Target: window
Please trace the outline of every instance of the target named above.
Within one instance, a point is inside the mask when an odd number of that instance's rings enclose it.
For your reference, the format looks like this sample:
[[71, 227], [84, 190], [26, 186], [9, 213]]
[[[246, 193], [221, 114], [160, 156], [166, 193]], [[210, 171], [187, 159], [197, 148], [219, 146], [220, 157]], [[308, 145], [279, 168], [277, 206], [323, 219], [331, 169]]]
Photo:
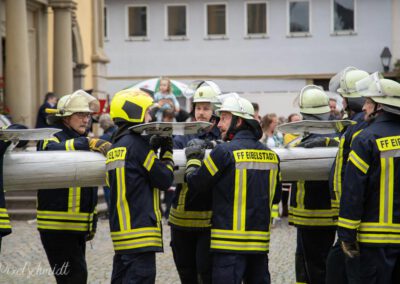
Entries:
[[249, 35], [266, 35], [267, 33], [267, 3], [265, 2], [248, 2], [250, 3], [246, 3], [246, 34]]
[[147, 6], [129, 6], [128, 9], [128, 36], [131, 37], [147, 37], [147, 31], [148, 27], [147, 20]]
[[310, 11], [309, 2], [307, 1], [289, 1], [289, 32], [291, 35], [295, 34], [306, 35], [311, 32], [310, 31]]
[[333, 0], [333, 31], [336, 32], [350, 32], [355, 30], [354, 25], [355, 5], [354, 0]]
[[207, 35], [210, 36], [222, 36], [226, 35], [226, 5], [224, 4], [207, 4], [206, 6], [207, 26], [206, 31], [207, 29]]
[[170, 5], [172, 6], [167, 6], [167, 33], [168, 37], [174, 37], [178, 36], [183, 37], [187, 35], [187, 25], [186, 6], [184, 5]]
[[107, 6], [104, 6], [104, 12], [103, 17], [104, 21], [103, 23], [104, 39], [108, 39], [108, 13]]

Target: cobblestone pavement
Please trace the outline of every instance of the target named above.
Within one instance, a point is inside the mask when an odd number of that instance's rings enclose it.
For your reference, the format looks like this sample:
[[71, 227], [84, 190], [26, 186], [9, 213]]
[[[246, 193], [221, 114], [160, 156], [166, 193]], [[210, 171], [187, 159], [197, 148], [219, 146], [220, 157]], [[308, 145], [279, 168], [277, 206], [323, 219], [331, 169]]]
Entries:
[[[2, 250], [0, 258], [0, 283], [55, 283], [53, 276], [48, 274], [50, 270], [45, 253], [41, 245], [38, 231], [36, 229], [36, 225], [25, 221], [12, 221], [13, 229], [13, 234], [4, 238], [2, 244]], [[270, 251], [269, 257], [270, 261], [269, 268], [271, 273], [272, 283], [294, 283], [294, 263], [295, 241], [295, 229], [287, 225], [287, 218], [282, 221], [277, 223], [273, 229], [272, 228]], [[109, 233], [108, 221], [104, 220], [100, 220], [98, 226], [98, 231], [95, 238], [92, 242], [87, 244], [87, 259], [89, 274], [89, 283], [109, 283], [111, 274], [113, 253], [112, 244]], [[169, 246], [170, 238], [169, 226], [164, 225], [164, 247], [165, 252], [157, 254], [157, 276], [156, 283], [170, 284], [171, 283], [179, 283], [179, 279], [174, 264], [171, 250]]]

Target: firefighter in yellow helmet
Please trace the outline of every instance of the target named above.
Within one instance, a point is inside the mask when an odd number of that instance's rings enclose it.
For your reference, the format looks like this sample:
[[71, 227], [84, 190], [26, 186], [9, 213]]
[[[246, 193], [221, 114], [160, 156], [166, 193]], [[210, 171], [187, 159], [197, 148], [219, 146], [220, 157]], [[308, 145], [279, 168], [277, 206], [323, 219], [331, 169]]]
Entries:
[[[330, 91], [339, 93], [343, 99], [343, 107], [347, 114], [347, 118], [357, 122], [357, 124], [349, 126], [342, 130], [340, 139], [339, 148], [333, 165], [331, 171], [329, 179], [329, 184], [331, 195], [331, 205], [335, 212], [334, 220], [337, 220], [339, 212], [339, 206], [342, 189], [344, 182], [344, 172], [350, 151], [350, 145], [354, 134], [360, 131], [367, 126], [362, 109], [365, 99], [356, 91], [356, 82], [369, 76], [367, 72], [350, 66], [344, 69], [331, 78], [329, 86]], [[337, 241], [330, 251], [327, 260], [327, 273], [326, 278], [327, 284], [346, 283], [359, 283], [359, 258], [350, 259], [346, 257], [340, 247]]]
[[[97, 204], [97, 187], [69, 187], [71, 188], [38, 190], [37, 199], [37, 224], [43, 246], [45, 250], [52, 270], [64, 267], [68, 273], [60, 274], [54, 274], [58, 283], [87, 283], [87, 268], [85, 258], [85, 241], [92, 239], [96, 228], [97, 216], [95, 209]], [[97, 99], [82, 90], [78, 90], [72, 94], [63, 96], [59, 101], [56, 109], [47, 109], [51, 113], [47, 118], [52, 125], [63, 130], [53, 135], [56, 137], [38, 142], [37, 151], [52, 151], [56, 150], [71, 151], [79, 150], [100, 152], [105, 155], [111, 144], [103, 140], [87, 137], [87, 132], [92, 112], [98, 112], [99, 104]]]
[[[331, 201], [328, 181], [322, 180], [316, 181], [298, 180], [295, 187], [292, 188], [289, 212], [289, 224], [296, 226], [297, 230], [297, 246], [295, 256], [296, 282], [303, 283], [325, 283], [326, 259], [335, 237], [335, 222], [333, 219], [333, 211], [331, 207]], [[305, 120], [328, 120], [330, 115], [329, 100], [328, 96], [321, 87], [313, 85], [308, 85], [301, 90], [298, 99], [301, 114]], [[337, 146], [338, 143], [333, 135], [331, 136], [312, 133], [302, 139], [300, 144], [295, 147], [303, 147], [307, 148], [320, 147]]]
[[212, 275], [212, 283], [221, 283], [270, 283], [270, 277], [268, 269], [268, 256], [270, 233], [271, 205], [279, 202], [280, 196], [280, 173], [278, 156], [259, 141], [262, 135], [262, 131], [258, 122], [254, 118], [254, 109], [251, 102], [232, 93], [222, 103], [221, 108], [216, 112], [221, 116], [218, 126], [221, 131], [223, 140], [231, 142], [218, 144], [204, 161], [204, 149], [195, 145], [186, 148], [185, 152], [187, 159], [185, 178], [188, 184], [189, 191], [206, 193], [212, 196], [211, 244], [213, 270]]
[[[211, 198], [209, 194], [204, 194], [192, 193], [188, 188], [187, 183], [177, 184], [169, 216], [169, 223], [171, 227], [171, 245], [175, 264], [182, 284], [211, 283], [211, 257], [209, 249], [210, 245], [211, 209]], [[202, 133], [190, 135], [180, 135], [174, 137], [174, 148], [181, 149], [193, 144], [200, 145], [205, 148], [212, 148], [217, 144], [220, 137], [220, 132], [217, 126], [215, 112], [215, 106], [218, 102], [219, 88], [211, 82], [205, 83], [204, 81], [200, 86], [196, 84], [197, 89], [194, 90], [193, 103], [193, 113], [196, 121], [213, 122], [212, 127]]]
[[343, 190], [341, 199], [338, 226], [338, 237], [344, 252], [349, 258], [360, 256], [360, 283], [399, 283], [400, 275], [399, 267], [400, 259], [400, 196], [399, 192], [400, 184], [400, 84], [395, 81], [381, 78], [377, 72], [356, 83], [356, 90], [366, 99], [363, 109], [369, 125], [356, 135], [353, 139], [344, 178]]
[[[113, 139], [113, 145], [107, 155], [106, 167], [107, 173], [107, 183], [110, 188], [110, 212], [109, 216], [111, 236], [113, 242], [115, 254], [113, 264], [112, 283], [154, 283], [156, 274], [155, 252], [163, 252], [162, 232], [159, 191], [168, 189], [173, 181], [172, 138], [156, 139], [159, 145], [150, 144], [147, 138], [131, 131], [129, 127], [151, 121], [150, 110], [154, 100], [146, 93], [140, 90], [124, 90], [114, 95], [110, 107], [110, 116], [118, 127], [117, 131]], [[160, 149], [160, 159], [156, 154]]]

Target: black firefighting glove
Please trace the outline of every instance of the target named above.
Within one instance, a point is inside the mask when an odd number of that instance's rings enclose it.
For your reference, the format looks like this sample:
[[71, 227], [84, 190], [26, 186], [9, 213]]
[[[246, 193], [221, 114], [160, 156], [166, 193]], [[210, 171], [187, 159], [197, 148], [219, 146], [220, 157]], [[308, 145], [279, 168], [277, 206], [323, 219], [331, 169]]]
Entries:
[[357, 241], [353, 242], [347, 242], [341, 241], [340, 243], [341, 249], [342, 247], [343, 252], [347, 257], [352, 258], [358, 257], [360, 255], [360, 251], [358, 242]]
[[225, 141], [221, 140], [205, 140], [205, 149], [213, 149], [219, 144], [223, 143]]
[[98, 138], [88, 138], [90, 150], [98, 152], [106, 156], [108, 151], [111, 147], [113, 145], [109, 142]]
[[162, 137], [159, 135], [152, 135], [149, 142], [151, 147], [154, 151], [155, 152], [157, 152], [161, 146], [161, 141], [163, 137]]
[[[189, 141], [186, 148], [185, 149], [185, 154], [187, 161], [194, 159], [202, 160], [203, 159], [205, 154], [204, 141], [199, 139], [194, 139], [190, 141]], [[200, 142], [198, 140], [202, 141], [202, 144], [200, 144]]]
[[339, 143], [336, 139], [327, 137], [317, 137], [315, 138], [308, 139], [304, 141], [303, 141], [296, 146], [299, 147], [310, 148], [319, 147], [335, 147], [339, 145]]

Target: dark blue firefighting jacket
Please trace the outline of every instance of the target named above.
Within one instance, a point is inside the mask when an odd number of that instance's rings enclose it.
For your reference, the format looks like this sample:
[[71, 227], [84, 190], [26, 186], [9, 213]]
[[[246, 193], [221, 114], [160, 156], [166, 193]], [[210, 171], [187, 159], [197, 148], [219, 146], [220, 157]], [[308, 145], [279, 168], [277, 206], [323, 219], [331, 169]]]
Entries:
[[[292, 189], [289, 210], [289, 224], [304, 228], [317, 226], [318, 227], [330, 227], [335, 226], [336, 222], [334, 215], [335, 215], [331, 205], [331, 199], [328, 181], [312, 181], [298, 180], [296, 186]], [[320, 137], [326, 137], [326, 140], [335, 139], [336, 135], [329, 135], [311, 134], [302, 140], [302, 143], [305, 139], [310, 140]]]
[[265, 253], [269, 250], [271, 209], [273, 203], [279, 203], [281, 190], [279, 158], [276, 154], [256, 139], [255, 135], [250, 130], [241, 130], [236, 134], [231, 142], [217, 145], [203, 161], [192, 159], [187, 162], [187, 167], [194, 166], [200, 167], [186, 177], [190, 191], [205, 192], [212, 196], [212, 209], [211, 250], [238, 253]]
[[[51, 189], [39, 190], [37, 196], [37, 223], [39, 231], [62, 231], [86, 234], [94, 231], [96, 227], [96, 216], [95, 211], [97, 203], [97, 187], [71, 187], [60, 189]], [[37, 151], [74, 151], [78, 150], [89, 151], [88, 139], [84, 136], [61, 124], [56, 126], [63, 130], [55, 134], [53, 138], [39, 141]]]
[[350, 151], [350, 147], [353, 136], [356, 136], [361, 130], [367, 126], [367, 124], [364, 119], [364, 114], [365, 113], [361, 112], [354, 115], [351, 119], [352, 120], [357, 122], [357, 124], [348, 126], [342, 134], [340, 140], [338, 151], [330, 173], [329, 182], [329, 186], [331, 194], [331, 201], [332, 207], [335, 211], [335, 218], [336, 220], [339, 213], [339, 207], [340, 199], [342, 192], [342, 188], [344, 173]]
[[[196, 192], [188, 190], [188, 185], [186, 183], [176, 185], [176, 190], [173, 199], [169, 216], [169, 223], [172, 227], [187, 230], [200, 230], [209, 229], [211, 226], [211, 217], [212, 213], [211, 208], [212, 199], [210, 194], [202, 192]], [[220, 139], [220, 131], [215, 125], [210, 132], [202, 133], [198, 135], [187, 135], [174, 137], [174, 148], [181, 149], [185, 148], [189, 141], [196, 138], [209, 141], [214, 141]]]
[[358, 241], [363, 244], [374, 246], [400, 246], [400, 240], [400, 117], [388, 113], [384, 113], [375, 118], [373, 122], [359, 133], [353, 140], [345, 173], [340, 209], [338, 224], [338, 235], [340, 240], [348, 242]]
[[8, 146], [10, 145], [10, 142], [0, 141], [0, 238], [5, 236], [11, 233], [11, 226], [9, 216], [7, 212], [5, 204], [5, 200], [3, 186], [3, 158]]
[[[159, 160], [146, 139], [139, 134], [127, 131], [125, 134], [116, 137], [114, 143], [108, 153], [106, 165], [107, 171], [107, 183], [111, 190], [110, 195], [110, 230], [115, 252], [119, 254], [133, 253], [147, 251], [163, 251], [162, 238], [161, 217], [159, 197], [159, 190], [167, 190], [171, 185], [173, 181], [173, 167]], [[172, 161], [172, 153], [168, 151], [163, 155], [162, 159]]]

